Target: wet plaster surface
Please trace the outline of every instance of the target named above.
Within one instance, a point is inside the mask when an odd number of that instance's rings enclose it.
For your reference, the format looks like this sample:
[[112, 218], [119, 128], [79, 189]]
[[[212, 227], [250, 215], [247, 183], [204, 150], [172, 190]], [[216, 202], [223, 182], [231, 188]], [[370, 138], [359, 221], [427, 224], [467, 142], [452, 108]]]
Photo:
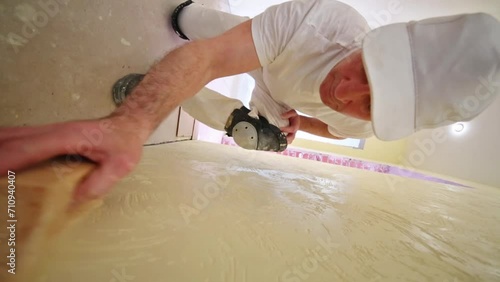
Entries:
[[495, 281], [500, 279], [500, 190], [490, 187], [468, 188], [401, 177], [266, 153], [248, 151], [234, 147], [191, 141], [146, 148], [142, 162], [136, 171], [115, 187], [101, 208], [95, 211], [80, 225], [64, 236], [48, 255], [39, 281], [332, 281]]

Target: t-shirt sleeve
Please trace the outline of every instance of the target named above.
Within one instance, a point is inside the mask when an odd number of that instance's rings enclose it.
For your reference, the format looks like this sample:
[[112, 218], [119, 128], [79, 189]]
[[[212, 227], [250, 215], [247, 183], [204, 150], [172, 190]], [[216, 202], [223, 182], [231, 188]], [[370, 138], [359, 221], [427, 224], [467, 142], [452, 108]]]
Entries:
[[296, 33], [300, 27], [311, 8], [311, 1], [292, 1], [270, 7], [261, 14], [252, 19], [252, 34], [254, 43], [261, 66], [266, 66], [273, 62], [283, 51]]

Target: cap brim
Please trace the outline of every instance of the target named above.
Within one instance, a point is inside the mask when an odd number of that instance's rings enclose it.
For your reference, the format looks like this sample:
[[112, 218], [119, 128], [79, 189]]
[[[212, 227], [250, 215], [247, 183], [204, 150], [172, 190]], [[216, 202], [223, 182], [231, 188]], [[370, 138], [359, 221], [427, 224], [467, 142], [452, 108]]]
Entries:
[[407, 29], [407, 24], [394, 24], [375, 29], [367, 34], [363, 42], [363, 60], [371, 91], [371, 109], [372, 123], [375, 135], [380, 139], [388, 141], [393, 140], [400, 139], [412, 134], [415, 130], [415, 91], [410, 42]]

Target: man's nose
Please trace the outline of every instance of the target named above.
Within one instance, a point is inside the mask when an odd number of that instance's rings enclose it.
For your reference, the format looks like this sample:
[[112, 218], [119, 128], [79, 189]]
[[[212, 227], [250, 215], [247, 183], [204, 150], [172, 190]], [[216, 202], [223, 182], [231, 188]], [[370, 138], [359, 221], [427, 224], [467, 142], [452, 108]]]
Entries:
[[370, 94], [370, 90], [368, 82], [364, 82], [353, 80], [343, 80], [339, 85], [335, 94], [336, 98], [341, 101], [345, 103], [354, 101], [365, 97]]

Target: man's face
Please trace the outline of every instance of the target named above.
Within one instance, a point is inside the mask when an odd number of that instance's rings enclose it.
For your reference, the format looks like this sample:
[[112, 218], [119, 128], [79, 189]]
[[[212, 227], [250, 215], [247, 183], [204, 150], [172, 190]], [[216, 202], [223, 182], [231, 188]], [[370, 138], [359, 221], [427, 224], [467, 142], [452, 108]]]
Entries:
[[320, 96], [323, 103], [338, 112], [352, 117], [364, 120], [371, 120], [370, 110], [371, 100], [370, 90], [363, 63], [361, 49], [344, 59], [331, 70], [323, 81], [320, 87]]

